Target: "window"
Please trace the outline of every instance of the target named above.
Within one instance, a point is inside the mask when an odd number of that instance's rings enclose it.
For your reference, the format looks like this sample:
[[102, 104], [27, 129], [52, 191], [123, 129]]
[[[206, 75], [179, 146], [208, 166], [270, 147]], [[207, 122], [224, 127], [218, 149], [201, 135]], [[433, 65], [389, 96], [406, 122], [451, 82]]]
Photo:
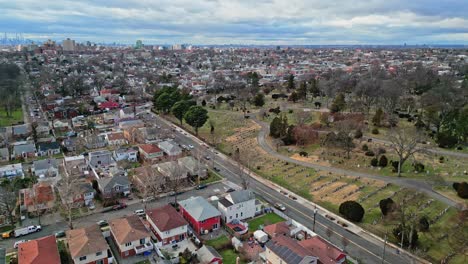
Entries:
[[98, 260], [97, 259], [96, 264], [104, 264], [104, 262], [101, 258], [100, 260]]
[[241, 212], [241, 218], [243, 216], [243, 212]]
[[143, 245], [145, 244], [145, 238], [141, 239], [140, 240], [140, 244]]
[[97, 251], [96, 256], [98, 256], [102, 255], [102, 252], [98, 252]]
[[132, 242], [129, 242], [124, 245], [127, 247], [128, 247], [132, 245]]
[[238, 218], [238, 213], [236, 213], [236, 218]]
[[83, 256], [78, 259], [81, 261], [87, 260], [85, 259], [88, 257], [85, 256]]

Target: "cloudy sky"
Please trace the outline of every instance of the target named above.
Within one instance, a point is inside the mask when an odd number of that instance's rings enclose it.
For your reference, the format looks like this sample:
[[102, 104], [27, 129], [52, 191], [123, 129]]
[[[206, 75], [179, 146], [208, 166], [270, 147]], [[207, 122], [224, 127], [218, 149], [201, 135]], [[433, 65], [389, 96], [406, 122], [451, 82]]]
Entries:
[[468, 0], [134, 0], [75, 0], [71, 1], [53, 0], [0, 0], [0, 31], [10, 33], [23, 33], [24, 37], [36, 40], [54, 39], [59, 40], [69, 37], [80, 41], [134, 43], [138, 38], [145, 43], [160, 44], [169, 43], [216, 44], [401, 44], [468, 44]]

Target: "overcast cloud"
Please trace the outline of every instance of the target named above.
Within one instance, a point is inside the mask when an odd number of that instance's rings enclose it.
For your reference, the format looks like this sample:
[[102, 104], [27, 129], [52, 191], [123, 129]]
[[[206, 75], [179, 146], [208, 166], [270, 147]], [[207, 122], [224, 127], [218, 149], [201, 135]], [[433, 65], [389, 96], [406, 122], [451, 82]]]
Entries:
[[137, 0], [90, 1], [84, 0], [66, 1], [0, 0], [0, 31], [10, 33], [22, 33], [25, 37], [36, 40], [54, 39], [59, 40], [69, 37], [80, 41], [134, 43], [138, 38], [145, 43], [242, 44], [438, 44], [468, 44], [468, 0], [265, 0]]

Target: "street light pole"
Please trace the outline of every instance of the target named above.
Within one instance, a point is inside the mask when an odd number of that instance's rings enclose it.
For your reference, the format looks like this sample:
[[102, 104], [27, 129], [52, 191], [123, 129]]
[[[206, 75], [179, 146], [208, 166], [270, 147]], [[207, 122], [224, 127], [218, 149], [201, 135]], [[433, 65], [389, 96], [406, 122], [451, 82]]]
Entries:
[[384, 244], [382, 258], [382, 264], [384, 264], [385, 260], [384, 262], [385, 254], [386, 247], [388, 236], [387, 238], [387, 234], [385, 234], [384, 239]]
[[313, 232], [315, 232], [315, 228], [316, 218], [317, 211], [318, 211], [316, 207], [315, 207], [314, 211], [313, 226]]

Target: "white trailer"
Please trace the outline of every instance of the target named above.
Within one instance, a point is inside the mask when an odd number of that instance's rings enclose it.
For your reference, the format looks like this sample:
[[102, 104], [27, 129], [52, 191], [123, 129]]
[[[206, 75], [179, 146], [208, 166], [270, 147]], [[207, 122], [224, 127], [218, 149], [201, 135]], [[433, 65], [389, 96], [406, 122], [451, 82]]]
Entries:
[[256, 230], [258, 231], [255, 231], [253, 235], [254, 235], [254, 237], [258, 242], [263, 244], [267, 242], [268, 240], [268, 236], [265, 232], [261, 230]]
[[41, 231], [41, 228], [42, 229], [40, 225], [32, 225], [27, 227], [21, 228], [14, 230], [14, 236], [17, 237], [23, 236], [28, 234], [36, 232]]

